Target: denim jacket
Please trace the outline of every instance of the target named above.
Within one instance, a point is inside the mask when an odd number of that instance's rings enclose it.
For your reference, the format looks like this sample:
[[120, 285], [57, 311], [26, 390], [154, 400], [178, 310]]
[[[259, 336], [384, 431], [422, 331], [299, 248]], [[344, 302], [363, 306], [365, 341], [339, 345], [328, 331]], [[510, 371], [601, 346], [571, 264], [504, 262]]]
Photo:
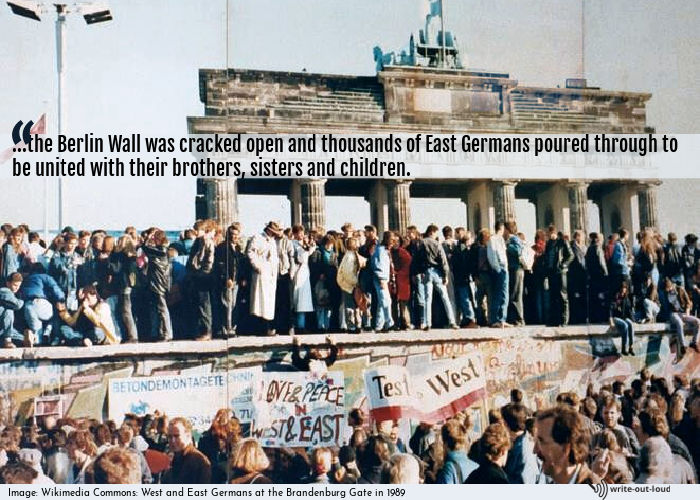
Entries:
[[383, 245], [377, 245], [374, 253], [371, 258], [371, 267], [376, 281], [389, 281], [390, 277], [390, 256], [388, 250]]

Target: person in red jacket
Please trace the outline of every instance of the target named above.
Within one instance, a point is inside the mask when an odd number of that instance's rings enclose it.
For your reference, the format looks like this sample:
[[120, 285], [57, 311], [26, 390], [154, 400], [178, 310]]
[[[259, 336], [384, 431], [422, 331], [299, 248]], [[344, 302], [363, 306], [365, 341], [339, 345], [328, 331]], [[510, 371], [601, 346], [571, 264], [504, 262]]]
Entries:
[[411, 322], [410, 307], [411, 291], [410, 272], [412, 257], [407, 248], [411, 242], [406, 236], [399, 236], [398, 239], [399, 244], [394, 247], [391, 252], [392, 264], [392, 274], [390, 282], [390, 290], [392, 294], [393, 315], [397, 329], [405, 329], [412, 330], [414, 327]]

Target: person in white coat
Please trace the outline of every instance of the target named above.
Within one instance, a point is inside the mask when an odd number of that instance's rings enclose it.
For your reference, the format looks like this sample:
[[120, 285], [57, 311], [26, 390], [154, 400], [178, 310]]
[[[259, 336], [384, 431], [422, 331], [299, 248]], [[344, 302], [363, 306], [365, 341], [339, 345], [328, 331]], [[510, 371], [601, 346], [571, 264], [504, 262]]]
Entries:
[[309, 246], [309, 242], [306, 237], [304, 229], [301, 225], [295, 225], [292, 229], [292, 238], [294, 261], [292, 280], [293, 293], [292, 294], [292, 308], [294, 312], [294, 320], [295, 334], [303, 333], [306, 327], [306, 316], [308, 312], [313, 312], [313, 295], [310, 280], [310, 272], [308, 263], [309, 257], [314, 248]]
[[268, 336], [275, 336], [275, 331], [271, 323], [274, 319], [277, 278], [279, 267], [279, 260], [276, 239], [282, 237], [282, 230], [277, 222], [271, 221], [266, 226], [262, 232], [250, 239], [246, 252], [251, 266], [251, 281], [250, 314], [261, 319], [264, 323], [264, 328]]

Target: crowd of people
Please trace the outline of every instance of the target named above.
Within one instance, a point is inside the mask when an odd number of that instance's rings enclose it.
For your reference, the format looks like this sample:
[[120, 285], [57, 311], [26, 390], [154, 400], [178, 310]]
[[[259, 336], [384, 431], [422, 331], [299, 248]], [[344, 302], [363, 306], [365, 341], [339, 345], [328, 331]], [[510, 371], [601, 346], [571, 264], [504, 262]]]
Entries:
[[645, 368], [628, 388], [619, 380], [596, 391], [590, 385], [583, 399], [573, 392], [559, 393], [555, 407], [529, 409], [519, 388], [511, 390], [511, 402], [488, 413], [488, 425], [484, 429], [464, 411], [438, 424], [420, 422], [405, 436], [401, 436], [402, 423], [391, 420], [369, 423], [360, 408], [348, 413], [346, 439], [340, 446], [299, 448], [263, 448], [256, 439], [245, 437], [246, 429], [230, 410], [222, 409], [215, 414], [209, 429], [198, 435], [187, 419], [158, 414], [141, 416], [127, 414], [122, 424], [86, 419], [43, 417], [36, 426], [5, 426], [0, 433], [0, 481], [10, 484], [162, 483], [167, 484], [417, 484], [421, 483], [466, 484], [627, 483], [696, 484], [700, 455], [700, 378], [690, 382], [682, 376], [675, 377], [672, 388], [666, 379], [654, 377]]
[[[496, 223], [493, 231], [482, 229], [475, 235], [463, 228], [428, 226], [422, 235], [413, 225], [403, 235], [391, 230], [379, 235], [373, 225], [358, 231], [348, 222], [339, 231], [294, 227], [285, 229], [272, 220], [257, 234], [244, 240], [238, 222], [222, 229], [212, 220], [199, 220], [171, 243], [163, 230], [152, 227], [140, 233], [130, 226], [116, 238], [102, 230], [76, 232], [68, 226], [48, 246], [26, 226], [0, 226], [0, 340], [5, 347], [44, 345], [85, 345], [124, 342], [225, 338], [240, 334], [274, 335], [278, 333], [387, 331], [397, 329], [505, 327], [529, 324], [561, 325], [608, 322], [622, 337], [621, 354], [634, 354], [635, 324], [667, 320], [672, 326], [679, 359], [689, 346], [698, 350], [700, 291], [700, 251], [695, 234], [687, 234], [683, 245], [673, 232], [665, 239], [652, 229], [644, 229], [632, 243], [624, 228], [606, 238], [597, 232], [587, 236], [577, 229], [570, 238], [552, 226], [535, 234], [534, 244], [528, 244], [514, 221]], [[693, 336], [688, 343], [683, 334], [688, 328]]]

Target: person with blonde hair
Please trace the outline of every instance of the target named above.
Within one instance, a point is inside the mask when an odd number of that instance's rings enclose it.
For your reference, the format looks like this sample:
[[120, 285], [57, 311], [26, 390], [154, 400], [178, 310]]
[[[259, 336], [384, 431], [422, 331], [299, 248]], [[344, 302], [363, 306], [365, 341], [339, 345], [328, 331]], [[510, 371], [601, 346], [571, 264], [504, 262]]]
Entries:
[[233, 457], [231, 464], [233, 479], [229, 482], [232, 484], [272, 484], [271, 480], [262, 473], [270, 467], [269, 459], [260, 445], [255, 439], [250, 439], [243, 442], [238, 449]]
[[122, 334], [122, 343], [138, 342], [137, 330], [132, 311], [131, 300], [132, 289], [136, 284], [137, 271], [136, 250], [133, 239], [130, 235], [126, 234], [119, 237], [115, 249], [110, 255], [107, 267], [111, 280], [110, 285], [117, 297], [117, 319], [121, 321]]

